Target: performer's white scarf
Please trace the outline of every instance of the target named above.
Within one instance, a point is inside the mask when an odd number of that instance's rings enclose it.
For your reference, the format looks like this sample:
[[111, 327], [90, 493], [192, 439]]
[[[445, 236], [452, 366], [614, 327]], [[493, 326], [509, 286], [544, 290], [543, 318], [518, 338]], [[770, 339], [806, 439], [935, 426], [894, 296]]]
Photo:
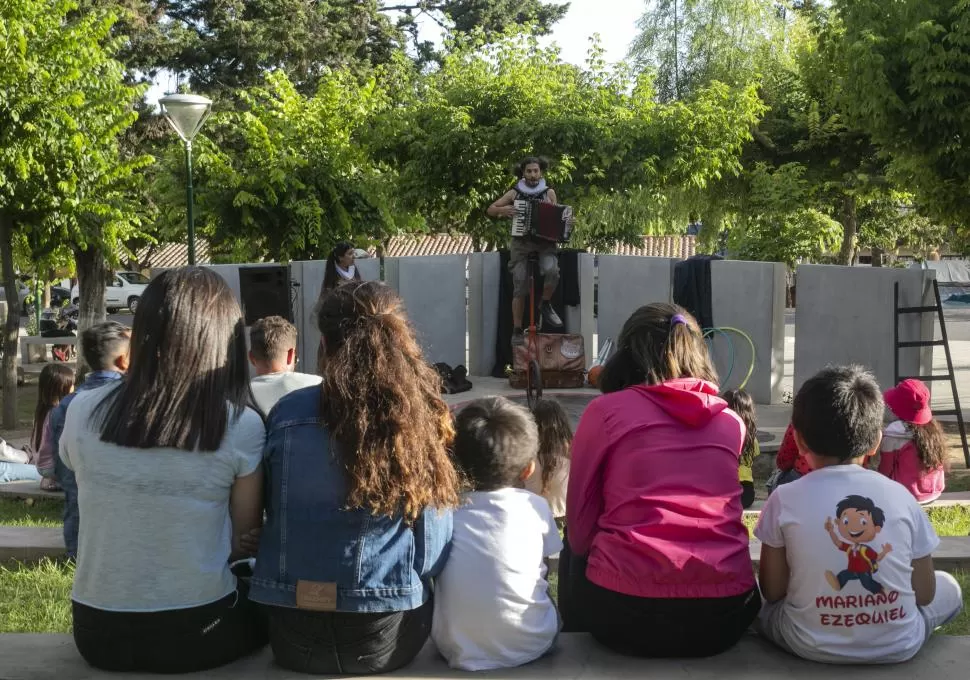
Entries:
[[536, 187], [529, 187], [525, 180], [526, 179], [520, 179], [516, 187], [517, 191], [527, 196], [533, 196], [541, 194], [548, 189], [546, 181], [543, 177], [539, 182]]
[[338, 273], [343, 279], [348, 280], [353, 279], [355, 275], [356, 270], [355, 265], [351, 265], [348, 269], [344, 269], [338, 265], [336, 265], [336, 269]]

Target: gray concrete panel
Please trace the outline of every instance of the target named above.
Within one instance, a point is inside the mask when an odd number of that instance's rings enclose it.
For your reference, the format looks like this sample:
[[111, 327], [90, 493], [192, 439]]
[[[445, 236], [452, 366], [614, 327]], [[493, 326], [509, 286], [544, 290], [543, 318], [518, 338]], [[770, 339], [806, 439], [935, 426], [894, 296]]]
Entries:
[[601, 344], [609, 338], [616, 340], [624, 323], [636, 309], [652, 302], [672, 302], [673, 265], [680, 260], [668, 258], [610, 255], [599, 255], [598, 260], [598, 336]]

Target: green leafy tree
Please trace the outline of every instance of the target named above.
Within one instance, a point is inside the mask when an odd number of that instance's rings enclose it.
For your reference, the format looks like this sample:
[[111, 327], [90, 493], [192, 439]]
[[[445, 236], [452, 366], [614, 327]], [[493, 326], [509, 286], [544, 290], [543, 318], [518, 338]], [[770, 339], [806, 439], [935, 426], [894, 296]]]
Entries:
[[569, 3], [550, 3], [543, 0], [408, 0], [408, 1], [384, 3], [383, 11], [394, 11], [404, 13], [398, 24], [408, 35], [417, 53], [418, 62], [423, 64], [430, 61], [441, 62], [444, 54], [429, 41], [420, 40], [417, 20], [423, 16], [429, 17], [440, 26], [455, 33], [469, 35], [480, 31], [493, 38], [501, 35], [516, 26], [529, 25], [539, 35], [549, 34], [554, 24], [564, 17], [569, 8]]
[[397, 230], [395, 211], [391, 210], [389, 177], [377, 169], [360, 142], [361, 133], [367, 130], [376, 112], [389, 104], [375, 77], [360, 81], [347, 71], [326, 73], [313, 97], [303, 97], [281, 71], [267, 76], [266, 85], [242, 94], [245, 111], [217, 114], [209, 127], [224, 146], [207, 141], [199, 169], [198, 194], [206, 218], [203, 228], [217, 254], [232, 261], [320, 259], [341, 239], [363, 243], [382, 240]]
[[733, 89], [717, 83], [699, 93], [694, 103], [657, 104], [648, 75], [635, 81], [626, 70], [607, 71], [596, 51], [587, 69], [564, 63], [555, 48], [540, 48], [534, 36], [516, 35], [488, 45], [475, 39], [457, 40], [440, 70], [413, 78], [410, 89], [395, 96], [398, 104], [381, 114], [372, 144], [378, 159], [396, 171], [402, 205], [424, 218], [431, 229], [467, 231], [481, 244], [504, 244], [509, 239], [508, 224], [486, 218], [486, 207], [513, 184], [512, 167], [523, 155], [540, 154], [552, 160], [549, 178], [561, 200], [582, 212], [575, 241], [590, 244], [621, 239], [633, 241], [649, 230], [648, 221], [662, 218], [662, 211], [640, 212], [625, 223], [612, 222], [607, 204], [616, 200], [629, 207], [634, 200], [685, 187], [703, 188], [710, 180], [737, 172], [740, 152], [761, 109], [753, 88]]
[[850, 66], [844, 79], [846, 109], [853, 123], [864, 129], [891, 159], [891, 175], [898, 184], [912, 191], [920, 205], [939, 222], [958, 223], [963, 230], [970, 221], [970, 203], [966, 200], [970, 186], [970, 156], [965, 145], [970, 138], [970, 118], [965, 113], [970, 105], [970, 2], [945, 0], [900, 0], [890, 3], [873, 0], [839, 0], [835, 5], [844, 27], [844, 58]]
[[135, 227], [138, 216], [127, 200], [129, 184], [149, 159], [120, 157], [118, 138], [134, 119], [133, 103], [140, 93], [124, 84], [124, 67], [111, 56], [117, 46], [109, 39], [113, 17], [99, 13], [77, 14], [75, 5], [67, 0], [0, 0], [0, 258], [8, 308], [4, 337], [3, 369], [4, 385], [4, 427], [16, 427], [16, 354], [20, 312], [15, 282], [14, 251], [17, 242], [32, 261], [48, 262], [66, 247], [75, 253], [82, 290], [82, 325], [103, 316], [104, 250], [113, 253], [116, 239]]

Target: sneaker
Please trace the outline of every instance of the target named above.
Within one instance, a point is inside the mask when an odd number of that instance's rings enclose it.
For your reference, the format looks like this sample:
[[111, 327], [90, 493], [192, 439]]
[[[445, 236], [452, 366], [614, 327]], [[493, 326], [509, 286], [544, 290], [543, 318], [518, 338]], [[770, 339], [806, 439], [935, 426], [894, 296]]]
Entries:
[[544, 322], [546, 322], [551, 326], [555, 328], [562, 328], [563, 322], [549, 302], [543, 302], [541, 306], [541, 314]]
[[513, 347], [520, 346], [525, 344], [525, 337], [522, 328], [514, 328], [512, 333], [511, 344]]

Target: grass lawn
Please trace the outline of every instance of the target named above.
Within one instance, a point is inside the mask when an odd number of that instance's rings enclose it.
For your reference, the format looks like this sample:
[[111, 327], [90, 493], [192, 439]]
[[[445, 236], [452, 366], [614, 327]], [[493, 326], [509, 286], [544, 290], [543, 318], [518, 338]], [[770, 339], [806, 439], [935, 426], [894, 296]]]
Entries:
[[63, 511], [64, 505], [63, 501], [42, 499], [33, 501], [29, 504], [25, 501], [17, 499], [0, 499], [0, 526], [17, 526], [56, 527], [62, 525]]
[[[964, 505], [927, 508], [926, 511], [934, 528], [939, 536], [968, 536], [970, 532], [970, 506]], [[759, 515], [747, 513], [742, 517], [751, 534], [758, 521]]]

